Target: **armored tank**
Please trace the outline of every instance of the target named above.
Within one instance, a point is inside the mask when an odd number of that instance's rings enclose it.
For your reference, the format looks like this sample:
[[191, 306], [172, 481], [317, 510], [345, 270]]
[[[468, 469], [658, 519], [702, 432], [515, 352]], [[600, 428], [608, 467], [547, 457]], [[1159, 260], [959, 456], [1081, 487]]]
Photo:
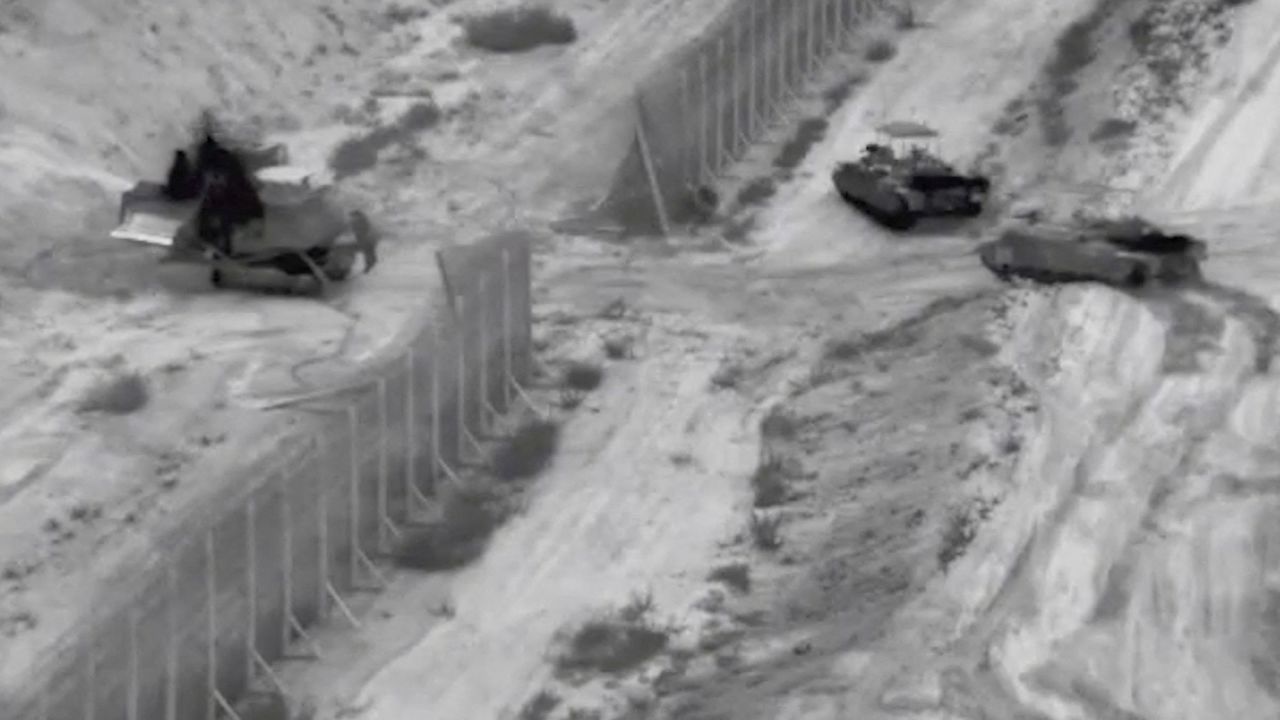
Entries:
[[979, 258], [986, 267], [1004, 280], [1017, 276], [1044, 282], [1094, 281], [1122, 287], [1138, 288], [1153, 282], [1173, 284], [1201, 279], [1201, 263], [1207, 256], [1207, 243], [1189, 236], [1165, 232], [1150, 222], [1137, 218], [1119, 220], [1083, 220], [1070, 227], [1021, 225], [1007, 229], [995, 240], [978, 247]]
[[962, 173], [920, 142], [937, 137], [937, 132], [921, 124], [910, 122], [893, 122], [877, 128], [879, 134], [897, 142], [898, 147], [878, 142], [866, 145], [859, 159], [839, 163], [832, 174], [833, 184], [841, 197], [880, 225], [898, 231], [910, 230], [921, 218], [947, 216], [973, 217], [981, 214], [991, 186], [990, 179], [980, 175]]

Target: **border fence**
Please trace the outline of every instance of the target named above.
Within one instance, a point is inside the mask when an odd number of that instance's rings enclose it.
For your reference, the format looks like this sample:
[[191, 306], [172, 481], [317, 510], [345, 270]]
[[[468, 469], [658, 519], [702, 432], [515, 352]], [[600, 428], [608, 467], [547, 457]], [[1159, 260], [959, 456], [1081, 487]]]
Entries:
[[828, 58], [841, 50], [862, 21], [894, 0], [742, 0], [729, 6], [702, 38], [640, 84], [635, 99], [635, 132], [631, 147], [616, 174], [600, 210], [632, 234], [668, 234], [672, 226], [693, 220], [714, 208], [714, 181], [779, 119], [804, 85], [813, 79]]
[[531, 246], [527, 234], [509, 233], [438, 253], [451, 311], [447, 322], [422, 328], [404, 353], [368, 380], [322, 399], [311, 398], [303, 409], [320, 414], [318, 430], [282, 451], [275, 470], [249, 483], [224, 512], [202, 510], [184, 545], [170, 551], [148, 577], [140, 578], [133, 600], [79, 632], [28, 675], [41, 683], [13, 705], [0, 702], [0, 715], [7, 720], [209, 720], [238, 717], [233, 704], [256, 679], [280, 686], [270, 664], [301, 648], [317, 656], [321, 651], [306, 634], [309, 624], [336, 614], [357, 627], [361, 624], [346, 602], [353, 592], [378, 588], [384, 581], [373, 559], [390, 551], [405, 525], [429, 511], [428, 504], [440, 482], [459, 482], [458, 465], [475, 456], [493, 418], [526, 399], [523, 388], [531, 372]]
[[[0, 716], [7, 720], [239, 720], [233, 703], [257, 681], [284, 692], [270, 664], [293, 653], [321, 654], [305, 628], [335, 615], [360, 626], [347, 601], [352, 593], [377, 589], [385, 582], [374, 559], [388, 554], [405, 526], [431, 511], [431, 500], [442, 482], [461, 483], [456, 469], [479, 451], [493, 419], [521, 401], [531, 372], [531, 239], [524, 233], [508, 233], [438, 254], [450, 311], [445, 322], [423, 327], [403, 354], [362, 382], [306, 399], [299, 409], [318, 414], [315, 430], [280, 450], [274, 469], [248, 482], [218, 511], [204, 508], [185, 536], [138, 584], [131, 601], [71, 633], [27, 675], [37, 682], [19, 698], [0, 698]], [[860, 21], [896, 0], [742, 0], [730, 6], [705, 35], [637, 87], [634, 139], [599, 209], [634, 234], [661, 233], [715, 209], [714, 185], [732, 163], [777, 122], [830, 56], [842, 50]]]

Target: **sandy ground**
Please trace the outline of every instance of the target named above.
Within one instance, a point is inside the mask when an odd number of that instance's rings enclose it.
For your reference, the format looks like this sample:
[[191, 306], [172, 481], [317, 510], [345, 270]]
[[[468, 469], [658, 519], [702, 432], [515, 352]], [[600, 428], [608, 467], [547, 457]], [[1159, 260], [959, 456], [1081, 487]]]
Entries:
[[[1275, 324], [1269, 248], [1273, 114], [1280, 93], [1269, 67], [1280, 11], [1257, 2], [1228, 16], [1156, 15], [1163, 23], [1201, 28], [1177, 44], [1206, 47], [1206, 71], [1168, 86], [1152, 82], [1160, 64], [1135, 60], [1126, 28], [1148, 5], [1120, 2], [1094, 38], [1097, 53], [1074, 77], [1080, 89], [1055, 106], [1043, 71], [1067, 25], [1090, 12], [1091, 2], [917, 2], [925, 24], [898, 39], [899, 55], [873, 71], [831, 119], [831, 131], [761, 211], [744, 245], [726, 246], [712, 227], [686, 239], [619, 249], [593, 240], [553, 238], [540, 251], [538, 331], [545, 358], [599, 353], [600, 338], [623, 331], [636, 337], [636, 358], [608, 362], [606, 384], [567, 417], [563, 452], [480, 562], [449, 576], [396, 575], [388, 592], [363, 602], [364, 629], [322, 631], [325, 661], [282, 667], [287, 686], [318, 701], [322, 718], [512, 717], [540, 691], [560, 698], [552, 717], [825, 718], [1148, 718], [1269, 717], [1275, 715], [1273, 470], [1275, 388], [1268, 376]], [[936, 225], [904, 238], [885, 235], [833, 198], [826, 175], [832, 163], [869, 141], [874, 122], [906, 115], [940, 126], [947, 154], [992, 168], [1012, 203], [1141, 205], [1212, 242], [1205, 286], [1136, 296], [1097, 287], [1003, 287], [974, 262], [972, 247], [981, 231]], [[519, 135], [554, 116], [551, 137], [597, 129], [606, 138], [610, 91], [585, 89], [691, 21], [673, 4], [653, 9], [638, 3], [583, 16], [621, 33], [601, 32], [541, 76], [571, 79], [537, 94], [530, 62], [458, 64], [483, 88], [513, 77], [499, 95], [526, 110], [431, 145], [437, 177], [450, 175], [475, 150], [461, 181], [466, 229], [536, 219], [533, 211], [498, 213], [507, 202], [579, 197], [602, 176], [588, 162], [557, 173], [549, 139]], [[623, 677], [564, 678], [551, 672], [562, 631], [646, 591], [672, 630], [668, 652]], [[783, 460], [791, 495], [763, 517], [780, 517], [781, 549], [752, 547], [750, 482], [763, 453]], [[707, 581], [712, 570], [736, 562], [750, 567], [751, 588], [740, 596]], [[529, 157], [548, 159], [541, 181], [511, 187], [503, 164]], [[1128, 141], [1089, 140], [1094, 127], [1114, 117], [1140, 121]], [[1056, 108], [1075, 136], [1064, 146], [1047, 146], [1038, 129]], [[788, 429], [761, 436], [761, 423], [778, 406]], [[620, 296], [630, 309], [622, 318], [602, 319], [597, 311]], [[1224, 24], [1234, 31], [1225, 49], [1203, 38]], [[1197, 4], [1172, 0], [1149, 5], [1184, 10]]]
[[[241, 482], [238, 471], [270, 459], [274, 446], [306, 421], [256, 409], [286, 397], [360, 377], [377, 357], [391, 353], [439, 292], [432, 251], [510, 225], [544, 224], [599, 187], [624, 149], [612, 136], [625, 131], [627, 84], [616, 80], [651, 66], [667, 48], [693, 35], [724, 3], [563, 2], [582, 33], [578, 43], [514, 58], [492, 57], [466, 47], [451, 16], [489, 7], [479, 2], [436, 3], [406, 15], [389, 6], [323, 5], [271, 9], [220, 7], [216, 18], [195, 4], [166, 4], [160, 13], [142, 3], [84, 6], [66, 1], [6, 16], [0, 43], [8, 64], [2, 89], [6, 211], [12, 221], [3, 254], [3, 457], [0, 474], [0, 563], [5, 569], [0, 597], [0, 678], [12, 683], [31, 667], [33, 654], [85, 619], [87, 601], [108, 608], [114, 595], [130, 592], [132, 574], [180, 532], [185, 520]], [[428, 101], [440, 107], [445, 119], [430, 132], [385, 151], [379, 169], [341, 184], [347, 198], [368, 208], [387, 235], [380, 265], [327, 302], [209, 290], [200, 270], [158, 266], [153, 254], [107, 241], [119, 192], [137, 177], [157, 177], [201, 104], [220, 109], [241, 128], [288, 143], [296, 162], [320, 168], [337, 141], [393, 120], [411, 104]], [[77, 412], [92, 387], [128, 371], [140, 374], [149, 386], [149, 405], [128, 417]], [[552, 155], [567, 138], [599, 144], [602, 152], [562, 164], [563, 176], [529, 159]], [[74, 52], [101, 71], [67, 74], [59, 69]], [[210, 31], [188, 41], [181, 28], [207, 25]], [[137, 87], [146, 87], [154, 102], [137, 107]], [[129, 19], [104, 31], [98, 16]]]
[[[1275, 332], [1267, 230], [1271, 147], [1273, 9], [1255, 4], [1229, 17], [1184, 12], [1195, 3], [1161, 3], [1157, 21], [1201, 27], [1185, 46], [1206, 48], [1204, 71], [1161, 86], [1151, 56], [1134, 57], [1125, 29], [1150, 6], [1122, 4], [1097, 33], [1098, 50], [1061, 109], [1076, 138], [1056, 148], [1025, 128], [1047, 107], [1044, 68], [1064, 30], [1091, 4], [992, 0], [979, 8], [943, 0], [832, 119], [832, 131], [759, 216], [748, 247], [727, 256], [701, 253], [706, 234], [658, 253], [632, 251], [624, 262], [590, 243], [560, 242], [558, 270], [542, 276], [543, 330], [574, 347], [631, 322], [639, 325], [638, 358], [610, 365], [605, 388], [568, 421], [568, 445], [526, 509], [480, 563], [448, 579], [399, 578], [366, 634], [330, 636], [337, 659], [292, 671], [288, 679], [322, 699], [322, 707], [380, 720], [420, 716], [512, 717], [535, 692], [559, 699], [547, 717], [820, 718], [1129, 718], [1271, 717], [1275, 711], [1272, 466], [1274, 385], [1267, 379]], [[941, 125], [949, 154], [996, 168], [1012, 198], [1056, 209], [1139, 207], [1211, 240], [1205, 286], [1132, 295], [1092, 286], [1003, 288], [971, 256], [975, 232], [937, 227], [908, 238], [887, 237], [833, 199], [825, 173], [834, 161], [870, 139], [875, 121], [904, 114]], [[562, 631], [645, 588], [675, 627], [669, 654], [625, 677], [570, 681], [549, 670]], [[766, 451], [787, 465], [793, 494], [780, 510], [783, 548], [769, 553], [750, 547], [748, 472]], [[749, 565], [753, 585], [743, 597], [709, 587], [707, 573], [730, 562]], [[1132, 113], [1142, 120], [1127, 142], [1088, 139], [1100, 122]], [[758, 424], [774, 405], [785, 409], [790, 430], [761, 439]], [[715, 389], [719, 355], [744, 368], [736, 390]], [[592, 314], [613, 296], [627, 297], [633, 315], [607, 323]], [[1210, 35], [1232, 30], [1224, 49]], [[421, 608], [449, 608], [426, 619]]]

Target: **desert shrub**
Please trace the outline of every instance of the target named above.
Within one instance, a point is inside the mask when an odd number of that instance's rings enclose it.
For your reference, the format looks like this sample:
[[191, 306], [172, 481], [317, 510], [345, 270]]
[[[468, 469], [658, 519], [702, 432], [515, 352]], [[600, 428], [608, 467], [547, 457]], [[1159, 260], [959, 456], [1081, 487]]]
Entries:
[[492, 470], [498, 478], [505, 480], [525, 479], [538, 475], [548, 466], [558, 447], [560, 427], [554, 420], [535, 418], [522, 423], [511, 436], [502, 443], [494, 454], [492, 460]]
[[777, 186], [773, 178], [764, 177], [754, 179], [740, 189], [735, 200], [739, 206], [748, 206], [762, 203], [772, 197], [777, 192]]
[[896, 24], [899, 29], [904, 30], [914, 29], [919, 27], [919, 20], [917, 16], [912, 2], [907, 2], [904, 6], [900, 8], [897, 14]]
[[795, 133], [783, 146], [775, 158], [773, 163], [776, 168], [784, 170], [792, 170], [798, 167], [808, 155], [813, 146], [822, 140], [830, 124], [826, 118], [814, 117], [803, 120], [798, 127]]
[[516, 53], [525, 52], [544, 45], [563, 45], [577, 41], [577, 30], [571, 19], [545, 6], [537, 5], [513, 7], [464, 18], [463, 24], [466, 40], [471, 46], [487, 51], [501, 53]]
[[855, 88], [867, 80], [866, 74], [859, 72], [853, 72], [823, 92], [823, 98], [826, 111], [830, 114], [839, 109], [852, 95]]
[[951, 514], [943, 534], [941, 545], [938, 552], [938, 560], [941, 567], [944, 571], [956, 560], [963, 556], [976, 534], [976, 525], [974, 517], [966, 511], [958, 510]]
[[1090, 141], [1099, 142], [1131, 136], [1137, 128], [1137, 122], [1115, 118], [1110, 118], [1101, 122], [1090, 135]]
[[544, 689], [526, 701], [519, 712], [517, 720], [547, 720], [561, 703], [561, 698], [556, 694]]
[[732, 357], [725, 357], [710, 378], [712, 386], [721, 389], [731, 389], [737, 387], [746, 373], [740, 361]]
[[603, 381], [604, 371], [601, 366], [586, 362], [573, 362], [566, 367], [562, 377], [563, 387], [576, 392], [590, 392], [599, 388]]
[[712, 581], [721, 583], [740, 594], [746, 594], [750, 592], [751, 584], [750, 567], [745, 563], [740, 562], [721, 566], [714, 569], [707, 578]]
[[625, 607], [586, 621], [571, 633], [564, 648], [555, 661], [557, 670], [564, 672], [582, 672], [587, 671], [617, 674], [632, 670], [656, 656], [666, 648], [672, 629], [656, 625], [650, 619], [652, 599], [635, 598]]
[[444, 496], [440, 518], [407, 533], [393, 553], [396, 564], [403, 568], [430, 572], [455, 569], [470, 563], [483, 553], [491, 536], [505, 516], [501, 498], [491, 491], [480, 489], [450, 489]]
[[871, 62], [885, 62], [896, 56], [897, 50], [896, 45], [890, 40], [886, 38], [881, 38], [873, 41], [868, 47], [865, 53], [865, 59]]
[[628, 333], [614, 333], [605, 338], [604, 343], [604, 350], [607, 357], [612, 360], [619, 360], [634, 357], [635, 353], [635, 336]]
[[795, 416], [780, 405], [775, 405], [761, 421], [760, 431], [764, 438], [774, 438], [787, 440], [796, 438], [800, 424]]
[[426, 7], [403, 4], [396, 3], [386, 9], [386, 17], [389, 22], [394, 25], [398, 25], [403, 24], [427, 17], [431, 14], [430, 9]]
[[754, 507], [759, 508], [775, 507], [786, 502], [788, 491], [785, 464], [782, 458], [775, 456], [762, 460], [751, 477], [754, 501]]
[[1056, 42], [1054, 54], [1048, 68], [1050, 76], [1060, 83], [1065, 83], [1090, 64], [1096, 56], [1096, 51], [1093, 35], [1098, 23], [1090, 17], [1075, 22], [1068, 26]]
[[115, 376], [92, 389], [80, 403], [79, 408], [81, 412], [97, 412], [118, 415], [126, 415], [136, 412], [146, 406], [149, 401], [149, 392], [144, 379], [137, 373], [130, 372]]
[[437, 105], [427, 102], [418, 102], [413, 105], [391, 125], [378, 127], [346, 139], [337, 146], [329, 158], [329, 165], [337, 179], [353, 176], [376, 166], [380, 151], [398, 143], [409, 143], [414, 135], [432, 127], [439, 122], [441, 114]]
[[779, 549], [782, 544], [781, 528], [782, 516], [777, 514], [768, 514], [752, 511], [749, 528], [755, 547], [760, 550], [768, 552]]

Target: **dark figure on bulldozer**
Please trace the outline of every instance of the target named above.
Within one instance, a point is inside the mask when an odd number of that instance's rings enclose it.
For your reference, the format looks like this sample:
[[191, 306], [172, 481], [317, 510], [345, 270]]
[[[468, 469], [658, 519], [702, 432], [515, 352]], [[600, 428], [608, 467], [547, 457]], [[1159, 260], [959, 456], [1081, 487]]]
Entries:
[[183, 148], [175, 151], [164, 184], [141, 181], [123, 195], [119, 225], [112, 237], [168, 247], [170, 261], [202, 262], [211, 265], [211, 282], [221, 287], [231, 275], [277, 275], [275, 284], [311, 279], [322, 289], [349, 276], [356, 254], [363, 256], [366, 273], [376, 262], [377, 236], [364, 212], [340, 208], [332, 196], [331, 187], [300, 168], [288, 165], [283, 145], [249, 149], [228, 146], [206, 125], [193, 154]]

